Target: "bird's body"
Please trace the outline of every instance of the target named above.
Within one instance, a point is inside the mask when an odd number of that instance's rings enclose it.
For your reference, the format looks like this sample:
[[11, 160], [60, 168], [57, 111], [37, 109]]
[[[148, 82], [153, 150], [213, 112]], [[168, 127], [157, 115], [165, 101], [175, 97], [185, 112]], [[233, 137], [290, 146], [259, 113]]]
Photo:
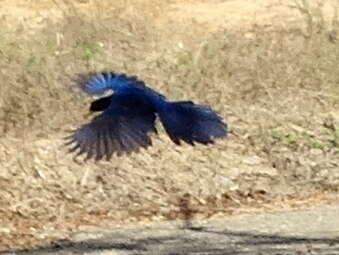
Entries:
[[110, 159], [114, 153], [119, 155], [123, 153], [129, 153], [133, 151], [138, 151], [142, 147], [147, 147], [152, 144], [149, 134], [156, 131], [155, 124], [156, 117], [158, 116], [171, 140], [178, 145], [182, 140], [192, 145], [196, 142], [204, 144], [213, 143], [214, 139], [227, 135], [227, 126], [219, 115], [208, 106], [204, 105], [196, 104], [191, 101], [178, 101], [174, 102], [168, 101], [166, 97], [146, 86], [145, 83], [133, 76], [129, 77], [124, 74], [118, 74], [111, 72], [103, 72], [90, 77], [82, 86], [83, 90], [90, 94], [102, 94], [110, 90], [114, 92], [112, 95], [98, 99], [91, 104], [90, 110], [102, 112], [89, 123], [84, 125], [77, 130], [70, 136], [68, 144], [75, 144], [70, 150], [72, 152], [79, 149], [78, 155], [82, 154], [86, 154], [88, 159], [94, 157], [97, 161], [103, 158]]

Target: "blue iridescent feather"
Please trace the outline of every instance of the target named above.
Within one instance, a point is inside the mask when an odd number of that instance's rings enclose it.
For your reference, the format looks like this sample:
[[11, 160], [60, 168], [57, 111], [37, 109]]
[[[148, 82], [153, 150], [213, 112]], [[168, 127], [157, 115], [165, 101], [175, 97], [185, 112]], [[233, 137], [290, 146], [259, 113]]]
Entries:
[[196, 104], [191, 101], [178, 101], [172, 102], [167, 100], [165, 96], [146, 86], [144, 82], [139, 80], [134, 76], [129, 76], [112, 72], [102, 72], [90, 76], [81, 86], [84, 91], [90, 94], [103, 94], [108, 91], [113, 91], [112, 95], [100, 98], [91, 103], [90, 111], [103, 112], [92, 119], [92, 121], [83, 125], [67, 138], [68, 140], [67, 144], [72, 146], [70, 152], [77, 152], [78, 155], [85, 154], [87, 159], [94, 158], [98, 160], [105, 158], [108, 160], [115, 154], [120, 155], [125, 153], [138, 152], [141, 148], [145, 148], [152, 145], [150, 134], [154, 131], [156, 134], [155, 122], [158, 116], [170, 138], [174, 143], [179, 144], [183, 141], [192, 145], [196, 143], [207, 144], [213, 143], [215, 139], [227, 136], [227, 126], [223, 121], [220, 115], [207, 105]]

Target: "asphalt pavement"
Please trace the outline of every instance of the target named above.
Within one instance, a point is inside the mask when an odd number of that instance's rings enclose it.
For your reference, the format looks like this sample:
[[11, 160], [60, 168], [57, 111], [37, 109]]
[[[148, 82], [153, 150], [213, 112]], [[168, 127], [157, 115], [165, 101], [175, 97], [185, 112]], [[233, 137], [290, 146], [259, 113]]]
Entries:
[[40, 255], [44, 254], [69, 255], [87, 254], [96, 255], [134, 255], [139, 254], [180, 255], [201, 254], [264, 255], [295, 255], [314, 254], [339, 255], [339, 204], [337, 205], [325, 205], [293, 210], [241, 214], [215, 219], [186, 222], [177, 221], [173, 222], [156, 223], [149, 225], [132, 225], [111, 229], [107, 229], [92, 227], [83, 227], [81, 232], [75, 234], [71, 240], [59, 241], [49, 245], [28, 250], [14, 250], [0, 251], [0, 255]]

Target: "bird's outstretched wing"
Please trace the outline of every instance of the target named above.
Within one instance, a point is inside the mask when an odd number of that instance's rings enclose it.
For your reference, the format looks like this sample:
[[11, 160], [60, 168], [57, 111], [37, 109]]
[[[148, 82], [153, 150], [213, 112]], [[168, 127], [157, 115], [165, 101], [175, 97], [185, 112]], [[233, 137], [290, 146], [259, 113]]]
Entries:
[[114, 153], [120, 155], [124, 153], [128, 154], [134, 151], [138, 151], [142, 147], [146, 148], [152, 144], [149, 135], [150, 132], [156, 132], [155, 125], [156, 116], [153, 108], [151, 104], [141, 96], [137, 95], [131, 95], [113, 94], [111, 97], [111, 102], [109, 106], [104, 112], [97, 116], [90, 122], [82, 126], [74, 132], [71, 136], [67, 137], [68, 140], [67, 145], [73, 145], [69, 152], [78, 151], [77, 155], [86, 154], [86, 159], [94, 158], [99, 160], [105, 157], [108, 161]]
[[208, 144], [213, 143], [216, 138], [227, 136], [227, 125], [223, 122], [221, 117], [211, 107], [204, 105], [196, 104], [190, 101], [178, 101], [176, 102], [169, 102], [163, 110], [159, 112], [159, 116], [163, 124], [166, 131], [173, 142], [179, 145], [181, 139], [187, 143], [192, 145], [196, 142], [203, 144]]

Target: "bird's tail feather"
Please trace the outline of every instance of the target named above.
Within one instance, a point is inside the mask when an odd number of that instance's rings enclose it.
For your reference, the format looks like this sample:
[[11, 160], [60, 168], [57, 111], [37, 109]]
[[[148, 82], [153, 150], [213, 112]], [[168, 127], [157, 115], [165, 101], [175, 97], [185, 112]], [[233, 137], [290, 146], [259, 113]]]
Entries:
[[189, 144], [194, 145], [194, 142], [205, 144], [213, 143], [216, 138], [222, 137], [227, 135], [227, 125], [223, 122], [221, 117], [213, 110], [209, 106], [205, 105], [196, 104], [190, 101], [178, 101], [176, 102], [168, 102], [158, 114], [163, 125], [166, 131], [174, 143], [180, 144], [180, 140], [182, 140]]

